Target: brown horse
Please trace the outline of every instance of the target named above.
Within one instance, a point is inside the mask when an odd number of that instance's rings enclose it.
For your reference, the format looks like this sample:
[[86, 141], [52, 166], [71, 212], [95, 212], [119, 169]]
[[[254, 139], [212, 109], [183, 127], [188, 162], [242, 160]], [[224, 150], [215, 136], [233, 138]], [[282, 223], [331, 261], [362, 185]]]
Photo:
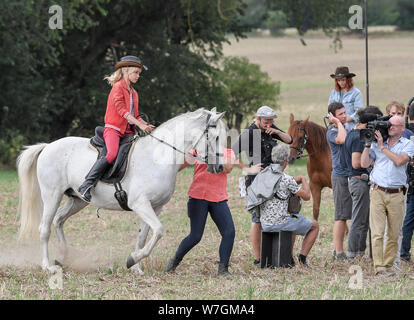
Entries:
[[[310, 121], [309, 120], [309, 115], [306, 120], [294, 120], [293, 114], [290, 114], [290, 125], [288, 132], [293, 139], [289, 161], [292, 165], [296, 159], [308, 156], [307, 166], [307, 170], [310, 181], [310, 187], [313, 200], [313, 218], [318, 221], [321, 198], [321, 192], [324, 187], [332, 188], [331, 181], [331, 174], [332, 168], [331, 153], [327, 142], [326, 135], [327, 129]], [[308, 154], [303, 156], [304, 149]]]

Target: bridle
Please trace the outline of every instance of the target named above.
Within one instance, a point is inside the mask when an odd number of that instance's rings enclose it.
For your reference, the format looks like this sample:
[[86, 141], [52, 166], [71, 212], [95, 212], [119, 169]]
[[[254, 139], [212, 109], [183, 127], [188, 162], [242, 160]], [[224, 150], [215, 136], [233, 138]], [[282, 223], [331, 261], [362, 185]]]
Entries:
[[[307, 154], [303, 154], [308, 140], [308, 136], [306, 131], [304, 127], [302, 127], [298, 129], [301, 130], [303, 130], [304, 134], [303, 137], [304, 139], [302, 145], [299, 147], [294, 146], [290, 146], [290, 148], [297, 150], [297, 155], [295, 159], [295, 160], [307, 157], [312, 155], [316, 153], [316, 152], [309, 153]], [[298, 123], [302, 123], [304, 121], [302, 120]]]
[[[209, 124], [209, 121], [211, 117], [211, 114], [208, 114], [206, 122], [206, 126], [203, 132], [193, 145], [191, 149], [189, 150], [196, 150], [196, 148], [198, 144], [204, 135], [206, 136], [205, 153], [204, 157], [201, 157], [190, 152], [189, 151], [185, 152], [176, 148], [176, 147], [161, 139], [156, 137], [150, 133], [148, 135], [162, 143], [170, 147], [174, 150], [182, 154], [187, 155], [195, 159], [205, 163], [208, 164], [209, 152], [209, 141], [208, 137], [210, 128], [215, 128], [218, 126], [215, 124]], [[218, 148], [217, 148], [219, 144], [219, 136], [217, 136], [215, 141], [216, 145], [216, 165], [219, 165], [219, 157], [223, 155], [224, 154], [220, 153]]]

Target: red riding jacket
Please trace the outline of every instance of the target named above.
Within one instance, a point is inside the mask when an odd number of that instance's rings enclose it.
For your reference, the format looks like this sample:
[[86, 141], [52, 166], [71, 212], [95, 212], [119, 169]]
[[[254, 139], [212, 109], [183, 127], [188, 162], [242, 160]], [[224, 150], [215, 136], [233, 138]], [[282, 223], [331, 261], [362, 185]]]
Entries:
[[[130, 92], [124, 78], [120, 78], [122, 79], [114, 84], [108, 98], [106, 112], [104, 120], [105, 122], [105, 127], [109, 127], [114, 129], [118, 131], [122, 134], [124, 134], [128, 124], [126, 117], [130, 114]], [[134, 110], [135, 118], [138, 114], [138, 94], [136, 90], [131, 87], [132, 92], [133, 96]], [[134, 132], [136, 127], [132, 126]]]

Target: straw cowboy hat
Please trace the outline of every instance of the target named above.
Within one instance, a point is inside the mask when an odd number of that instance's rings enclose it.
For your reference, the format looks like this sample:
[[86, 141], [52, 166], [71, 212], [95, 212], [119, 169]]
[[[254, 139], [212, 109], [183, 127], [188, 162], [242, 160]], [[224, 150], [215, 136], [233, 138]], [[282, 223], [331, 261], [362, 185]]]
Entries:
[[349, 72], [349, 68], [345, 66], [341, 66], [336, 68], [335, 74], [330, 74], [331, 78], [338, 79], [344, 78], [344, 77], [348, 78], [356, 76], [356, 74], [352, 73]]
[[123, 67], [134, 67], [143, 68], [144, 70], [148, 70], [147, 66], [143, 65], [141, 59], [135, 56], [129, 55], [130, 56], [125, 56], [121, 58], [119, 62], [117, 62], [114, 68], [114, 70], [116, 70]]

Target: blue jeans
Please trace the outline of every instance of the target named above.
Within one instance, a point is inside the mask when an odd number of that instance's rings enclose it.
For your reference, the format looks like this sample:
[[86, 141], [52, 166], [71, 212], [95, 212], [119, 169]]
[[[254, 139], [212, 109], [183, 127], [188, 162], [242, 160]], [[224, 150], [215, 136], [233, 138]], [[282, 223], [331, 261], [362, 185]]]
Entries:
[[414, 194], [410, 194], [409, 196], [408, 194], [407, 206], [407, 210], [402, 229], [403, 236], [400, 253], [400, 257], [406, 260], [409, 260], [411, 255], [410, 253], [411, 245], [411, 241], [413, 236], [414, 226]]
[[203, 235], [207, 218], [208, 212], [210, 212], [211, 217], [218, 228], [222, 238], [219, 249], [220, 262], [227, 265], [229, 262], [234, 243], [235, 233], [235, 229], [231, 213], [227, 204], [227, 201], [215, 202], [211, 202], [206, 200], [190, 198], [188, 201], [188, 215], [190, 219], [191, 230], [189, 235], [183, 239], [176, 252], [175, 257], [180, 260], [184, 257], [186, 253], [192, 249], [195, 245], [199, 243]]

